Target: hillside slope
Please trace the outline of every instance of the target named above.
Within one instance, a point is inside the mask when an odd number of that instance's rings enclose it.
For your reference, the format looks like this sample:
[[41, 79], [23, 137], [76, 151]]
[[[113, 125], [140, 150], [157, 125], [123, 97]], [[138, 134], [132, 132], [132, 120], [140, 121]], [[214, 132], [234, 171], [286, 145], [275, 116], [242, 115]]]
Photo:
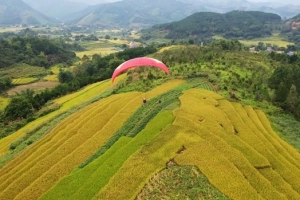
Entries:
[[168, 0], [156, 0], [152, 1], [142, 0], [122, 0], [124, 1], [112, 2], [114, 3], [100, 4], [95, 6], [91, 6], [84, 10], [79, 13], [72, 15], [77, 18], [71, 22], [80, 25], [99, 25], [111, 27], [117, 26], [121, 27], [125, 27], [132, 26], [130, 27], [141, 26], [139, 27], [169, 22], [181, 19], [189, 15], [188, 14], [185, 9], [187, 4], [178, 1]]
[[[166, 168], [166, 164], [171, 161], [180, 166], [192, 165], [197, 167], [208, 179], [210, 183], [226, 196], [232, 199], [291, 199], [300, 199], [300, 153], [285, 142], [273, 131], [268, 120], [263, 112], [235, 102], [230, 102], [215, 92], [199, 89], [189, 89], [188, 85], [179, 80], [172, 80], [146, 93], [132, 92], [113, 95], [95, 102], [71, 115], [60, 123], [41, 139], [30, 146], [0, 169], [0, 199], [52, 199], [135, 199], [149, 179], [157, 173]], [[144, 95], [150, 100], [148, 106], [141, 106], [141, 100]], [[157, 104], [156, 99], [163, 97], [163, 104]], [[72, 99], [65, 99], [60, 102], [67, 102]], [[173, 102], [173, 106], [165, 107]], [[118, 132], [123, 129], [123, 133]], [[84, 162], [86, 163], [78, 168]]]
[[168, 39], [201, 38], [208, 38], [215, 35], [221, 35], [226, 38], [242, 38], [247, 39], [263, 37], [272, 35], [272, 30], [270, 27], [274, 26], [275, 27], [279, 24], [281, 24], [281, 17], [275, 14], [256, 11], [237, 11], [237, 10], [222, 14], [211, 12], [199, 12], [191, 15], [179, 21], [163, 24], [153, 26], [152, 28], [143, 30], [142, 38], [145, 39], [153, 38], [158, 32], [160, 36]]

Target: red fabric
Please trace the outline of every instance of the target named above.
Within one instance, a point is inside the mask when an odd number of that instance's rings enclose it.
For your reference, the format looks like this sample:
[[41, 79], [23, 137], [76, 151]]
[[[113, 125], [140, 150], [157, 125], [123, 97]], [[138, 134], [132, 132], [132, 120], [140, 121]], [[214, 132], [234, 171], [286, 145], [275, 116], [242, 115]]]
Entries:
[[140, 57], [132, 59], [126, 61], [117, 67], [114, 72], [112, 76], [112, 82], [114, 82], [114, 80], [119, 74], [128, 69], [141, 66], [148, 66], [157, 67], [163, 70], [168, 74], [169, 74], [169, 70], [168, 70], [167, 66], [160, 61], [156, 59], [145, 57]]

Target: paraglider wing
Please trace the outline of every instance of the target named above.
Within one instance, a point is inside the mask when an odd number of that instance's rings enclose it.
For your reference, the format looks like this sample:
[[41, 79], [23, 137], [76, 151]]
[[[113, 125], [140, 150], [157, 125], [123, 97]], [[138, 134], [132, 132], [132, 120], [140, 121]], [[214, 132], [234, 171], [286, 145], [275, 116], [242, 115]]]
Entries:
[[156, 59], [152, 58], [144, 57], [139, 57], [137, 58], [131, 59], [127, 61], [124, 62], [116, 68], [112, 76], [112, 82], [114, 82], [114, 80], [119, 74], [128, 69], [141, 66], [150, 66], [159, 68], [163, 70], [168, 74], [169, 74], [169, 71], [166, 65], [160, 61]]

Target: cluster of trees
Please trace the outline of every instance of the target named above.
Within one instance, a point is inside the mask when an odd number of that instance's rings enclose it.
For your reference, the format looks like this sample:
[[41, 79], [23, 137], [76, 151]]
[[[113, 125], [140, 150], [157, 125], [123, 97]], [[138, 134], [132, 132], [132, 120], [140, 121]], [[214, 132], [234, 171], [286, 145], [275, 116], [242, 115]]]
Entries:
[[292, 113], [300, 120], [300, 56], [294, 55], [289, 64], [286, 63], [277, 68], [269, 79], [269, 87], [274, 90], [274, 102], [285, 110], [286, 110]]
[[54, 64], [61, 63], [66, 63], [71, 64], [73, 59], [76, 57], [75, 53], [71, 51], [66, 49], [67, 45], [60, 39], [52, 40], [42, 37], [33, 37], [29, 36], [27, 37], [15, 37], [8, 39], [0, 39], [0, 52], [1, 50], [0, 59], [0, 68], [11, 66], [11, 65], [22, 62], [30, 65], [37, 66], [45, 67], [46, 68]]
[[268, 36], [272, 35], [272, 31], [276, 30], [280, 30], [281, 26], [282, 26], [281, 17], [275, 14], [259, 12], [260, 11], [234, 11], [227, 13], [223, 14], [207, 12], [202, 12], [196, 13], [180, 21], [159, 25], [154, 26], [150, 29], [143, 31], [143, 39], [150, 39], [151, 37], [155, 37], [155, 33], [159, 31], [164, 32], [169, 32], [164, 38], [173, 39], [179, 39], [191, 37], [210, 37], [214, 35], [221, 35], [227, 38], [232, 38], [239, 39], [237, 38], [249, 39], [261, 37]]
[[299, 48], [300, 50], [300, 28], [299, 28], [295, 30], [293, 30], [289, 33], [287, 33], [288, 37], [288, 40], [294, 42], [298, 49]]
[[4, 76], [0, 77], [0, 93], [7, 90], [8, 89], [12, 86], [12, 78], [8, 76]]

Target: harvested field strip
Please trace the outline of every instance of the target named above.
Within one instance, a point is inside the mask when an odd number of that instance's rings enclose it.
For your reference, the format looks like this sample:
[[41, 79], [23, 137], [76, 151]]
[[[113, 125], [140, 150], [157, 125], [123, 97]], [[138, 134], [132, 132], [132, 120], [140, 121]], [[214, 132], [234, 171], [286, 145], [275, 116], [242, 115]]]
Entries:
[[232, 105], [228, 101], [220, 100], [220, 107], [227, 115], [234, 125], [237, 131], [237, 135], [246, 142], [252, 146], [259, 152], [266, 157], [269, 161], [272, 167], [298, 192], [300, 193], [300, 172], [298, 168], [293, 165], [285, 159], [281, 157], [275, 157], [265, 145], [258, 137], [257, 135], [252, 132], [249, 128], [243, 121]]
[[[13, 170], [11, 170], [9, 174], [16, 171], [18, 172], [10, 177], [10, 179], [14, 178], [14, 180], [10, 182], [10, 187], [3, 191], [4, 196], [7, 190], [8, 194], [7, 198], [13, 195], [18, 193], [24, 189], [23, 187], [25, 187], [47, 170], [55, 163], [56, 163], [66, 155], [67, 155], [75, 148], [78, 146], [70, 141], [76, 140], [77, 130], [81, 126], [86, 123], [82, 120], [69, 130], [62, 129], [62, 131], [58, 132], [58, 136], [54, 131], [48, 134], [56, 134], [53, 140], [54, 144], [46, 139], [44, 140], [49, 143], [41, 144], [37, 150], [33, 153], [24, 161], [20, 164], [14, 167], [14, 165], [11, 166]], [[87, 112], [87, 115], [81, 115], [82, 119], [84, 119], [87, 116], [91, 116], [91, 112]], [[22, 185], [19, 183], [23, 183], [23, 186], [20, 188], [12, 186], [15, 184], [20, 187]], [[6, 184], [2, 181], [1, 187], [6, 187]], [[21, 173], [23, 176], [16, 176]], [[78, 140], [77, 142], [81, 143], [82, 141]], [[22, 160], [22, 155], [21, 157], [17, 157]], [[6, 166], [10, 166], [10, 162], [9, 164]], [[67, 146], [69, 148], [64, 148]], [[23, 174], [22, 172], [27, 172]]]
[[[260, 121], [257, 116], [254, 110], [250, 107], [243, 107], [239, 104], [233, 104], [235, 108], [239, 113], [241, 115], [243, 115], [242, 119], [246, 122], [253, 132], [257, 133], [257, 134], [263, 142], [264, 141], [265, 145], [268, 145], [268, 149], [272, 152], [272, 154], [280, 156], [284, 158], [289, 162], [296, 166], [296, 167], [300, 169], [300, 163], [282, 146], [280, 141], [283, 141], [279, 137], [271, 136], [261, 125], [259, 126]], [[251, 117], [249, 117], [250, 113], [252, 113]]]
[[[84, 183], [79, 189], [73, 188], [74, 194], [69, 198], [74, 199], [90, 199], [97, 194], [98, 191], [107, 184], [110, 179], [118, 170], [127, 159], [135, 152], [157, 135], [157, 134], [169, 124], [171, 124], [174, 118], [171, 111], [166, 111], [159, 114], [152, 120], [149, 123], [144, 130], [143, 130], [135, 137], [132, 140], [122, 147], [104, 163], [99, 167], [96, 170]], [[101, 181], [99, 181], [99, 177], [101, 177]]]
[[96, 170], [122, 147], [128, 143], [133, 138], [126, 137], [122, 137], [110, 148], [101, 156], [96, 160], [85, 167], [86, 168], [76, 170], [67, 176], [63, 178], [54, 186], [43, 195], [40, 199], [43, 200], [52, 200], [67, 199], [75, 193], [77, 191], [74, 189], [81, 187], [82, 183], [84, 183]]
[[[184, 131], [181, 127], [170, 125], [165, 129], [160, 132], [152, 141], [150, 141], [128, 159], [126, 161], [114, 176], [110, 180], [106, 186], [102, 189], [94, 199], [110, 199], [121, 200], [125, 199], [127, 200], [135, 198], [151, 176], [165, 168], [167, 162], [176, 156], [176, 152], [182, 148], [183, 141], [183, 137], [179, 137], [179, 132]], [[188, 139], [191, 140], [196, 141], [198, 140], [194, 137]]]

